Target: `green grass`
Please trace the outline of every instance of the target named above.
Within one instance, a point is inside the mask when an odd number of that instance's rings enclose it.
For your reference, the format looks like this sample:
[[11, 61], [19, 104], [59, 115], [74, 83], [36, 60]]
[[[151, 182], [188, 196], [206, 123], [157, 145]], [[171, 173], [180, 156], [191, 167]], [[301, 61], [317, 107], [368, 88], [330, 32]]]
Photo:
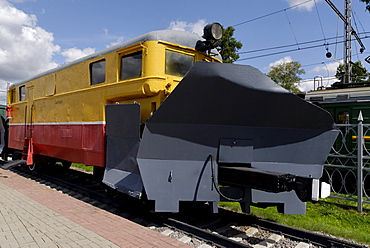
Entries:
[[[307, 210], [306, 215], [286, 215], [278, 213], [275, 206], [264, 209], [255, 207], [251, 207], [251, 214], [266, 219], [282, 224], [302, 229], [313, 231], [318, 231], [363, 243], [370, 244], [370, 212], [366, 211], [362, 213], [358, 213], [355, 209], [346, 209], [336, 205], [325, 202], [309, 203], [307, 205]], [[220, 206], [234, 210], [240, 211], [239, 203], [220, 203]]]
[[86, 166], [83, 164], [72, 163], [72, 167], [73, 167], [89, 172], [93, 172], [93, 166]]
[[[251, 206], [251, 214], [269, 220], [282, 224], [312, 231], [319, 231], [336, 236], [354, 240], [363, 243], [370, 244], [370, 212], [366, 211], [359, 213], [354, 209], [344, 208], [328, 202], [340, 204], [350, 204], [356, 207], [356, 202], [351, 202], [339, 199], [330, 198], [326, 198], [325, 202], [307, 203], [307, 210], [306, 215], [286, 215], [278, 213], [276, 207], [271, 207], [264, 209]], [[236, 211], [241, 211], [239, 203], [221, 202], [219, 206]], [[89, 172], [93, 172], [93, 166], [86, 166], [82, 164], [77, 164], [73, 163], [72, 166]], [[364, 204], [364, 208], [370, 208], [370, 204]]]

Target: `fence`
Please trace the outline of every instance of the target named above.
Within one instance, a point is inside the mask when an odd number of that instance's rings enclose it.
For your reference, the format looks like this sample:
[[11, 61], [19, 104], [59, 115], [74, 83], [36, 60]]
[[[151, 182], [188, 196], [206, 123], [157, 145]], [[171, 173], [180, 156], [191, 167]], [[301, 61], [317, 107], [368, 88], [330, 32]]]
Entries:
[[362, 114], [360, 113], [358, 120], [358, 124], [337, 124], [340, 132], [325, 165], [324, 170], [323, 179], [330, 183], [332, 192], [330, 197], [353, 201], [357, 201], [357, 211], [362, 213], [364, 203], [370, 204], [370, 124], [362, 124]]

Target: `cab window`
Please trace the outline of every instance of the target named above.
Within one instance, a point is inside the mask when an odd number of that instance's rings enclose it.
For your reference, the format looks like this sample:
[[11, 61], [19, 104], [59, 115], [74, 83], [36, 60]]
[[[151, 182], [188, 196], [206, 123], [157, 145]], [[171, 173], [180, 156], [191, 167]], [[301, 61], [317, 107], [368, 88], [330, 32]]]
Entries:
[[350, 120], [349, 116], [349, 112], [343, 111], [341, 112], [339, 112], [338, 115], [338, 123], [336, 124], [349, 124]]
[[180, 53], [168, 50], [166, 50], [166, 55], [165, 53], [166, 58], [165, 69], [165, 73], [171, 75], [182, 77], [187, 73], [194, 63], [194, 57], [190, 55]]
[[24, 85], [22, 86], [20, 86], [19, 89], [19, 100], [22, 101], [26, 100], [26, 90]]
[[101, 60], [90, 64], [90, 80], [91, 85], [93, 85], [103, 83], [105, 82], [106, 72], [106, 62], [105, 60]]
[[124, 56], [121, 57], [121, 59], [120, 80], [124, 80], [128, 79], [137, 78], [141, 76], [142, 74], [142, 51], [128, 55]]
[[14, 89], [13, 88], [10, 92], [10, 96], [9, 94], [10, 98], [10, 102], [9, 100], [10, 103], [15, 103], [16, 101], [16, 90]]

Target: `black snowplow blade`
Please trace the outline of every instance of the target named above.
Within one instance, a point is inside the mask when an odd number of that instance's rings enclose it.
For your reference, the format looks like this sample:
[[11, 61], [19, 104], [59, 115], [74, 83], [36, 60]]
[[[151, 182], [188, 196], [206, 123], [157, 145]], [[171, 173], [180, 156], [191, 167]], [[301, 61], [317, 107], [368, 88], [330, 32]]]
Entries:
[[217, 125], [262, 127], [312, 129], [324, 131], [333, 129], [333, 121], [331, 116], [325, 111], [304, 101], [275, 83], [257, 69], [252, 66], [197, 62], [174, 91], [151, 118], [147, 123], [173, 123]]
[[[211, 163], [208, 163], [210, 155], [217, 164], [243, 164], [247, 167], [277, 173], [290, 174], [296, 177], [311, 178], [316, 181], [321, 177], [323, 164], [337, 135], [333, 121], [329, 113], [303, 100], [280, 87], [258, 70], [250, 66], [197, 62], [167, 99], [146, 123], [138, 153], [138, 166], [148, 198], [156, 201], [156, 210], [177, 212], [179, 201], [217, 201], [221, 198], [213, 188]], [[296, 206], [298, 197], [293, 190], [277, 196], [282, 202]], [[260, 190], [252, 188], [251, 198], [247, 200], [268, 201], [271, 197]], [[215, 166], [216, 179], [223, 172]]]

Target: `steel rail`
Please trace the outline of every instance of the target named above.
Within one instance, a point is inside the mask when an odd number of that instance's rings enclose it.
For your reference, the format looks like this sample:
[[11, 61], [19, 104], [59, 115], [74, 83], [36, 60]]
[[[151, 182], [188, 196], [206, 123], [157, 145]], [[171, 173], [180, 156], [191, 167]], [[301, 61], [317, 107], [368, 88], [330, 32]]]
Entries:
[[276, 223], [271, 221], [259, 218], [250, 216], [251, 215], [240, 214], [226, 210], [220, 209], [219, 213], [224, 215], [228, 218], [239, 220], [239, 225], [241, 222], [248, 223], [252, 223], [257, 226], [263, 229], [269, 230], [275, 232], [281, 232], [284, 236], [294, 240], [308, 242], [312, 244], [325, 247], [348, 248], [364, 248], [364, 245], [354, 243], [339, 239], [335, 237], [328, 236], [317, 233], [288, 226], [281, 224]]
[[[217, 218], [221, 218], [227, 220], [224, 222], [236, 221], [240, 226], [245, 225], [251, 225], [275, 233], [280, 233], [285, 237], [296, 241], [309, 243], [323, 247], [350, 248], [350, 247], [359, 248], [367, 247], [362, 245], [343, 240], [333, 237], [291, 227], [256, 217], [227, 210], [220, 208]], [[202, 229], [187, 223], [175, 217], [163, 217], [163, 215], [148, 212], [140, 213], [140, 215], [150, 219], [155, 222], [160, 223], [168, 227], [182, 231], [198, 238], [208, 243], [221, 247], [244, 248], [249, 246], [230, 239], [221, 235]], [[46, 174], [33, 171], [31, 172], [26, 169], [21, 171], [35, 177], [43, 179], [70, 189], [115, 207], [115, 208], [120, 209], [124, 208], [121, 201], [112, 199], [108, 199], [106, 194], [102, 194], [80, 185]], [[13, 169], [13, 171], [19, 171], [20, 167], [17, 169]], [[180, 219], [185, 219], [188, 217], [183, 217]], [[135, 207], [134, 209], [139, 209]]]

